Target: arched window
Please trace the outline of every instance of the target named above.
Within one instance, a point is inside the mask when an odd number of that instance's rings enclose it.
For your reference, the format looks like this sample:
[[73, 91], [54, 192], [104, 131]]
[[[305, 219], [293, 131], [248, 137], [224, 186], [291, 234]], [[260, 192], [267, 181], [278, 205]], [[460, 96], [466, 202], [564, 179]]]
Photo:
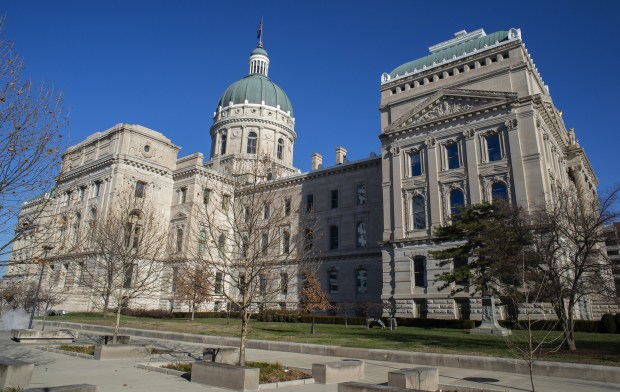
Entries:
[[220, 144], [220, 155], [224, 155], [226, 153], [227, 141], [227, 132], [225, 131], [223, 131], [221, 135]]
[[182, 251], [183, 239], [183, 229], [178, 227], [177, 232], [176, 245], [176, 249], [177, 253]]
[[247, 153], [250, 154], [256, 154], [257, 148], [257, 134], [254, 132], [250, 132], [248, 136], [247, 143]]
[[206, 244], [206, 232], [203, 230], [202, 229], [199, 233], [198, 240], [198, 252], [201, 256], [204, 253]]
[[362, 248], [366, 247], [367, 243], [367, 230], [366, 223], [362, 221], [357, 223], [356, 231], [357, 237], [357, 246], [358, 248]]
[[329, 234], [330, 232], [330, 243], [329, 241], [330, 246], [329, 249], [332, 250], [338, 249], [339, 232], [338, 227], [339, 226], [333, 225], [332, 226], [331, 224]]
[[284, 142], [282, 138], [278, 139], [277, 152], [277, 158], [281, 160], [283, 159], [284, 147]]
[[413, 229], [418, 230], [426, 229], [426, 217], [425, 200], [423, 196], [419, 195], [413, 197], [412, 205], [413, 217]]
[[501, 200], [507, 201], [508, 199], [508, 195], [507, 188], [505, 184], [501, 182], [496, 182], [492, 184], [491, 191], [492, 201]]
[[451, 215], [455, 215], [458, 214], [459, 210], [464, 206], [464, 195], [462, 191], [458, 189], [455, 189], [450, 192], [450, 209]]

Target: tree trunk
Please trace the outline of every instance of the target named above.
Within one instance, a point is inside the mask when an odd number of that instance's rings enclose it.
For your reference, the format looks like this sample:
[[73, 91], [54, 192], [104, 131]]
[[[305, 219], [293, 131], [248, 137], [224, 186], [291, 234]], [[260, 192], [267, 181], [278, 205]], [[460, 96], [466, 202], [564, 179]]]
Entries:
[[245, 366], [245, 357], [246, 345], [249, 323], [249, 314], [247, 309], [242, 309], [241, 314], [241, 323], [242, 321], [241, 330], [240, 344], [239, 357], [239, 366]]
[[194, 321], [195, 313], [195, 306], [192, 302], [191, 309], [191, 320]]
[[315, 315], [313, 310], [312, 314], [311, 327], [311, 334], [314, 335], [315, 333]]
[[42, 327], [42, 331], [46, 330], [45, 329], [46, 320], [47, 314], [49, 312], [45, 311], [44, 314]]
[[113, 344], [116, 344], [117, 336], [119, 331], [120, 321], [121, 311], [121, 307], [119, 303], [116, 314], [116, 320], [113, 338]]
[[110, 294], [108, 293], [104, 295], [104, 299], [103, 314], [103, 318], [106, 318], [107, 316], [109, 304]]

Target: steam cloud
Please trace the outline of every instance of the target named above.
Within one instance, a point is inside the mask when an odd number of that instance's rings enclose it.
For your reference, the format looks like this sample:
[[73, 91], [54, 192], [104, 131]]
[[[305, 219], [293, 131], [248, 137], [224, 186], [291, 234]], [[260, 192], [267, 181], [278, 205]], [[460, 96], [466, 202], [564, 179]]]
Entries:
[[29, 315], [25, 311], [21, 309], [12, 310], [5, 313], [0, 316], [0, 329], [6, 331], [10, 331], [13, 329], [27, 329], [29, 322]]

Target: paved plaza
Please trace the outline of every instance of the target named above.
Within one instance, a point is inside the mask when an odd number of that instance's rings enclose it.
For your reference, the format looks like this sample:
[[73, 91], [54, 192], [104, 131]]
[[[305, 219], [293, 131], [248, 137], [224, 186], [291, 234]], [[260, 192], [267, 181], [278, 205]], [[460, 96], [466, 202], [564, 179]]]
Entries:
[[[99, 361], [40, 350], [40, 344], [22, 344], [11, 341], [9, 332], [0, 332], [0, 355], [35, 363], [32, 381], [30, 388], [86, 383], [98, 385], [101, 392], [122, 391], [126, 390], [150, 392], [163, 391], [228, 391], [226, 390], [192, 383], [182, 377], [139, 369], [136, 365], [149, 362], [153, 365], [169, 359], [133, 360], [115, 360]], [[529, 376], [517, 374], [466, 369], [439, 367], [440, 383], [497, 390], [516, 391], [530, 391]], [[333, 361], [341, 358], [304, 354], [250, 349], [247, 353], [247, 359], [281, 363], [293, 367], [311, 369], [313, 363]], [[536, 391], [620, 391], [620, 384], [609, 384], [597, 382], [547, 377], [535, 377]], [[145, 339], [132, 337], [132, 344], [148, 344], [158, 348], [169, 349], [179, 353], [175, 361], [191, 360], [185, 353], [190, 353], [195, 356], [201, 356], [203, 345], [157, 339]], [[411, 364], [366, 360], [364, 383], [386, 383], [389, 371], [425, 364]], [[311, 384], [278, 388], [282, 392], [290, 391], [311, 392], [337, 392], [337, 385]], [[81, 333], [78, 343], [92, 343], [88, 333]]]

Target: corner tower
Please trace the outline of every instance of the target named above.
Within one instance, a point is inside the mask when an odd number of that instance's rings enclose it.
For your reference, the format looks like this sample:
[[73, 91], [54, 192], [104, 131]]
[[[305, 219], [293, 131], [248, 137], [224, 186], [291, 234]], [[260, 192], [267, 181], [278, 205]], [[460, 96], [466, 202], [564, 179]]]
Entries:
[[292, 105], [286, 93], [268, 77], [270, 59], [260, 43], [251, 53], [248, 60], [249, 69], [248, 75], [228, 87], [219, 99], [210, 132], [212, 141], [211, 158], [212, 162], [237, 168], [248, 162], [260, 158], [271, 162], [276, 169], [274, 174], [279, 177], [298, 172], [293, 166], [293, 154], [296, 137]]

